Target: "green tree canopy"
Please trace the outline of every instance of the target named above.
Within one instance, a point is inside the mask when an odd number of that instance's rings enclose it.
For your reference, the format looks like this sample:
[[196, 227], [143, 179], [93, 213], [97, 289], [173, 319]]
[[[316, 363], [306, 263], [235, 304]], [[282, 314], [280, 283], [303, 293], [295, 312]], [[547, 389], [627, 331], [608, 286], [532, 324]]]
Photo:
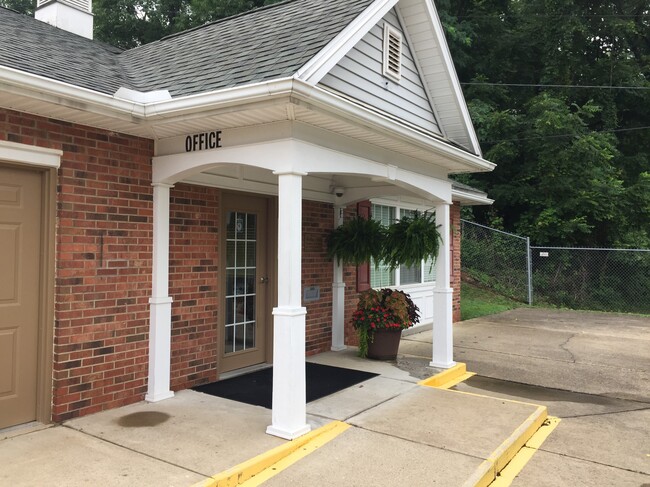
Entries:
[[542, 0], [538, 1], [486, 0], [449, 1], [440, 4], [451, 49], [486, 158], [498, 164], [495, 172], [464, 179], [488, 191], [496, 200], [493, 209], [475, 209], [475, 217], [485, 223], [500, 222], [506, 229], [528, 235], [537, 244], [650, 247], [650, 109], [650, 9], [646, 0]]

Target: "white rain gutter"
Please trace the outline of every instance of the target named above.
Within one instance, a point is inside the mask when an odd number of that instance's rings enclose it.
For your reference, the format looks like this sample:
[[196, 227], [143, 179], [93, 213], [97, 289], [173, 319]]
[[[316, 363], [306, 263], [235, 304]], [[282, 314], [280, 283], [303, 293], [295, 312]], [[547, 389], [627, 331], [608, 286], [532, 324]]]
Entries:
[[458, 162], [469, 165], [475, 170], [484, 172], [493, 170], [497, 165], [454, 146], [445, 141], [410, 128], [378, 113], [355, 104], [331, 92], [295, 79], [293, 94], [302, 99], [330, 112], [335, 111], [346, 118], [374, 129], [378, 129], [387, 134], [392, 135], [396, 134], [423, 149], [430, 150], [450, 158]]
[[37, 75], [30, 74], [11, 68], [0, 66], [0, 87], [15, 94], [29, 97], [84, 111], [88, 111], [119, 119], [141, 126], [150, 122], [163, 121], [169, 122], [176, 118], [180, 119], [205, 112], [272, 101], [284, 97], [309, 103], [326, 113], [332, 113], [390, 136], [396, 135], [421, 148], [443, 155], [476, 171], [492, 171], [496, 165], [433, 137], [426, 135], [375, 112], [355, 104], [337, 95], [295, 78], [286, 78], [167, 100], [144, 103], [122, 99]]
[[61, 105], [82, 110], [88, 110], [84, 105], [96, 109], [91, 111], [127, 120], [144, 119], [145, 114], [144, 105], [135, 102], [119, 99], [112, 96], [41, 76], [28, 73], [4, 66], [0, 66], [0, 87], [14, 94], [51, 102]]
[[494, 201], [486, 196], [482, 196], [478, 194], [454, 188], [452, 184], [452, 200], [472, 205], [492, 205]]

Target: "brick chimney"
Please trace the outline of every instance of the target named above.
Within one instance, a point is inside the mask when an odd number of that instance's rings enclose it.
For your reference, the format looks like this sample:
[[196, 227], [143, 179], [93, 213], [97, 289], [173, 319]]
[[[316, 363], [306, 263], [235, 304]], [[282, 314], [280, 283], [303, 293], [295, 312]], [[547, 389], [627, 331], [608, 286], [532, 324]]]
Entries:
[[56, 27], [90, 39], [93, 39], [93, 25], [92, 0], [38, 0], [35, 15], [36, 19], [50, 24]]

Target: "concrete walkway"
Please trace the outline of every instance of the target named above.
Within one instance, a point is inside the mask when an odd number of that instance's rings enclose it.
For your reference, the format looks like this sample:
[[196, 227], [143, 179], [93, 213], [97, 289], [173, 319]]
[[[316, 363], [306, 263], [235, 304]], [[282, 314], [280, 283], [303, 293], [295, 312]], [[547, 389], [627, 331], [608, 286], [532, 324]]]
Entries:
[[[455, 325], [455, 357], [478, 375], [457, 386], [458, 390], [542, 404], [548, 407], [549, 414], [562, 418], [561, 423], [513, 482], [512, 486], [634, 486], [650, 485], [650, 317], [620, 314], [526, 308], [521, 308], [495, 315], [474, 319]], [[400, 346], [400, 353], [411, 354], [401, 359], [406, 365], [420, 363], [431, 349], [431, 333], [424, 332], [405, 337]]]
[[[267, 485], [427, 485], [462, 486], [484, 468], [484, 462], [514, 432], [539, 412], [537, 406], [419, 386], [415, 377], [391, 364], [358, 359], [354, 350], [313, 356], [312, 361], [378, 372], [380, 376], [308, 404], [308, 420], [315, 429], [337, 418], [353, 426], [341, 435], [270, 480]], [[95, 484], [107, 486], [160, 485], [189, 486], [284, 443], [281, 439], [266, 435], [265, 428], [270, 422], [271, 410], [183, 390], [173, 398], [156, 404], [141, 403], [89, 416], [44, 429], [16, 430], [0, 434], [0, 485], [50, 485], [73, 486]]]

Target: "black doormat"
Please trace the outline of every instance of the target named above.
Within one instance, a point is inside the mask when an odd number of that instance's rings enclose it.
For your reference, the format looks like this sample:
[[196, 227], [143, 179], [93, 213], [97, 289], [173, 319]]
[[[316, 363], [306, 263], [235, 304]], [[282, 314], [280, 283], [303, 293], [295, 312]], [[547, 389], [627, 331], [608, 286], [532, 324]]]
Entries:
[[[192, 390], [204, 393], [270, 409], [272, 405], [272, 367], [228, 379], [196, 387]], [[377, 374], [356, 370], [311, 363], [307, 362], [306, 367], [306, 390], [307, 402], [313, 401], [376, 376]]]

